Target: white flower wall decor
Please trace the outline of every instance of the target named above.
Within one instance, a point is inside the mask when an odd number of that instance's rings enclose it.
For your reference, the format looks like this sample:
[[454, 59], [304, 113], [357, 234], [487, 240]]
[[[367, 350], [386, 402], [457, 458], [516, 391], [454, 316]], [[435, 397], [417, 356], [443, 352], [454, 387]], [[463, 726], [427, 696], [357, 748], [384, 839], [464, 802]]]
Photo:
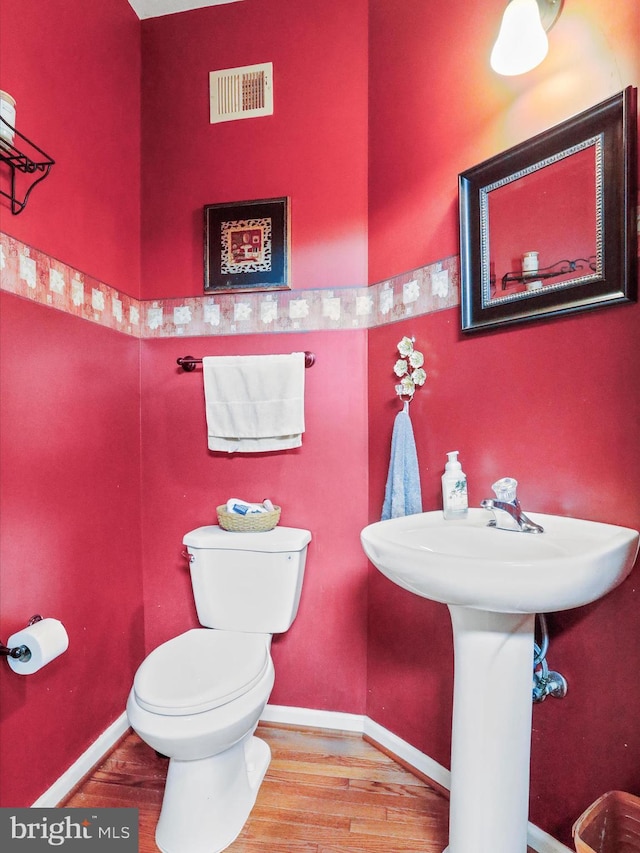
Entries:
[[401, 380], [395, 387], [396, 392], [401, 398], [408, 397], [411, 401], [417, 387], [421, 386], [426, 382], [427, 374], [423, 367], [424, 361], [423, 353], [414, 348], [414, 339], [404, 336], [397, 346], [398, 351], [401, 357], [394, 364], [394, 373]]

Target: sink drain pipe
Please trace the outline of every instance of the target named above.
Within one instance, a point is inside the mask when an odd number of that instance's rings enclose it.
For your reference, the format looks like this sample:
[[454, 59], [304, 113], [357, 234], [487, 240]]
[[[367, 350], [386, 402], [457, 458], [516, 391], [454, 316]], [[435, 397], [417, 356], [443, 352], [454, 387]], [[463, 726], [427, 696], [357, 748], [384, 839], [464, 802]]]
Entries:
[[550, 695], [561, 699], [566, 695], [568, 686], [565, 678], [557, 672], [549, 670], [546, 658], [549, 645], [549, 636], [545, 614], [536, 614], [540, 625], [541, 641], [540, 647], [534, 642], [533, 678], [532, 699], [534, 703], [542, 702]]

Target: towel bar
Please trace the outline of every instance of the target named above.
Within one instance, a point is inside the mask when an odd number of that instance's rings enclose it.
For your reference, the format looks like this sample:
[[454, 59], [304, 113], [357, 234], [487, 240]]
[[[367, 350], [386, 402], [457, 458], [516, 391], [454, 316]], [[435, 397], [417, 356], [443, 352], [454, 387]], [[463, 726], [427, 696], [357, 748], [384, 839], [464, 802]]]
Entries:
[[[177, 359], [177, 364], [186, 372], [191, 372], [195, 370], [196, 364], [202, 364], [202, 358], [197, 358], [190, 356], [185, 356]], [[315, 362], [316, 357], [314, 353], [305, 350], [305, 368], [310, 368]]]

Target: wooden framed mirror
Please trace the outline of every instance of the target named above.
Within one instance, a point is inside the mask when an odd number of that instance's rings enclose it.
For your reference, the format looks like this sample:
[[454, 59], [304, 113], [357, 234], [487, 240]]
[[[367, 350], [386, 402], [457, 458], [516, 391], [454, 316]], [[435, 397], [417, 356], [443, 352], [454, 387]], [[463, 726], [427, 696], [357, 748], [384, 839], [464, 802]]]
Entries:
[[635, 199], [636, 195], [636, 89], [629, 88], [584, 112], [460, 174], [459, 191], [461, 255], [461, 301], [462, 331], [469, 332], [637, 300]]

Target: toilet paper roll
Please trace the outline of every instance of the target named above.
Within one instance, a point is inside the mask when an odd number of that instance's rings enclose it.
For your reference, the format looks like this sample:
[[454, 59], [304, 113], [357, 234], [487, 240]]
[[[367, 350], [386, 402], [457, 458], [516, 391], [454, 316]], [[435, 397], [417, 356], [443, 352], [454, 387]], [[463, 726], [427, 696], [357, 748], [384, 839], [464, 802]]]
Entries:
[[31, 651], [30, 660], [21, 661], [11, 657], [6, 658], [14, 672], [24, 675], [28, 675], [36, 672], [68, 649], [69, 640], [66, 630], [59, 620], [52, 618], [44, 618], [30, 626], [11, 635], [8, 640], [7, 645], [12, 648], [24, 645]]

